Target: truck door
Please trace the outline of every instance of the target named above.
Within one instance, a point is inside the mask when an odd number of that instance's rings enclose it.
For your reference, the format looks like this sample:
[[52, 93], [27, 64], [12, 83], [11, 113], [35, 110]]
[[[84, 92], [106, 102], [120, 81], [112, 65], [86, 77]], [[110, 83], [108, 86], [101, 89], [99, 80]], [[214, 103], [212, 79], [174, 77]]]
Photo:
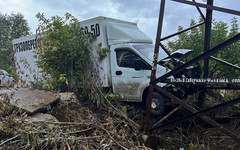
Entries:
[[[112, 78], [113, 92], [122, 96], [124, 101], [128, 101], [141, 102], [142, 100], [142, 93], [146, 86], [148, 86], [149, 80], [150, 79], [146, 79], [146, 70], [151, 70], [151, 66], [146, 63], [131, 47], [121, 47], [113, 46], [111, 49], [111, 70]], [[141, 68], [136, 67], [136, 63], [139, 63], [140, 61], [141, 67]]]

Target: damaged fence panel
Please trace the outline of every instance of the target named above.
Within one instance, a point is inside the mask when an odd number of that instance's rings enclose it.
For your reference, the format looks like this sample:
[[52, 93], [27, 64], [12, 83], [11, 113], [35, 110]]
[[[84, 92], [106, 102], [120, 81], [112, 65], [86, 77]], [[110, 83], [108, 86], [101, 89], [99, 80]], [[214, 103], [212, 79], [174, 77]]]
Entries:
[[[160, 123], [154, 125], [154, 127], [150, 130], [154, 130], [159, 128], [168, 127], [174, 125], [176, 125], [182, 122], [192, 119], [196, 117], [199, 117], [215, 111], [220, 109], [223, 108], [236, 104], [240, 102], [240, 97], [238, 98], [237, 98], [215, 106], [202, 110], [187, 116], [182, 117], [168, 123], [158, 126], [161, 122], [158, 122]], [[177, 107], [178, 108], [181, 106]]]
[[[233, 133], [229, 130], [225, 128], [221, 125], [216, 122], [210, 118], [206, 116], [200, 116], [200, 118], [208, 123], [218, 129], [223, 133], [227, 135], [233, 139], [236, 143], [239, 143], [240, 139], [240, 138]], [[184, 102], [175, 96], [158, 86], [156, 85], [153, 87], [163, 94], [180, 104], [181, 106], [193, 113], [197, 113], [199, 111], [197, 110], [188, 104]], [[239, 101], [239, 99], [235, 100], [238, 101]]]
[[240, 41], [240, 34], [238, 34], [228, 40], [222, 43], [217, 46], [206, 52], [205, 52], [197, 57], [187, 62], [181, 66], [180, 66], [175, 69], [174, 69], [167, 73], [155, 80], [150, 83], [154, 83], [153, 84], [160, 82], [177, 73], [184, 70], [187, 66], [188, 67], [193, 64], [201, 60], [214, 54], [223, 48], [225, 48], [225, 47], [230, 45], [238, 41], [239, 39]]
[[[148, 94], [152, 96], [153, 90], [158, 91], [172, 100], [176, 102], [181, 105], [155, 123], [153, 127], [150, 131], [166, 126], [175, 125], [182, 122], [195, 117], [200, 117], [200, 118], [230, 137], [237, 143], [239, 144], [240, 138], [232, 132], [210, 118], [204, 115], [210, 112], [232, 105], [239, 102], [240, 98], [234, 99], [230, 101], [220, 104], [210, 108], [199, 111], [194, 108], [180, 99], [170, 92], [156, 85], [158, 83], [168, 83], [174, 85], [185, 84], [189, 84], [199, 88], [203, 91], [209, 88], [212, 89], [233, 89], [235, 90], [240, 89], [238, 79], [213, 79], [209, 78], [208, 72], [209, 62], [209, 58], [215, 61], [230, 67], [236, 70], [240, 70], [240, 67], [232, 64], [226, 61], [221, 60], [218, 58], [211, 56], [226, 47], [240, 40], [240, 34], [238, 34], [216, 46], [210, 49], [212, 16], [212, 11], [218, 11], [222, 12], [236, 15], [240, 16], [240, 11], [238, 11], [220, 7], [213, 6], [213, 0], [209, 0], [206, 4], [199, 3], [194, 0], [190, 1], [184, 0], [171, 0], [173, 1], [186, 4], [195, 6], [197, 9], [204, 22], [193, 26], [171, 35], [165, 37], [161, 39], [162, 25], [165, 6], [165, 0], [161, 1], [160, 9], [158, 30], [155, 44], [156, 46], [154, 57], [159, 55], [158, 54], [159, 43], [162, 48], [167, 51], [164, 46], [160, 42], [173, 37], [197, 27], [205, 24], [205, 32], [204, 36], [205, 40], [204, 45], [204, 52], [198, 56], [189, 61], [178, 66], [174, 66], [173, 70], [172, 67], [170, 71], [156, 79], [153, 72], [156, 72], [156, 64], [157, 63], [153, 63], [152, 75], [150, 83], [150, 89]], [[206, 60], [204, 62], [204, 78], [197, 77], [193, 78], [184, 76], [186, 68], [197, 63], [202, 60]], [[181, 107], [186, 109], [193, 113], [189, 116], [185, 116], [169, 123], [161, 125], [162, 122], [171, 115], [177, 110], [181, 108]], [[149, 110], [151, 106], [150, 103], [147, 107], [146, 116], [146, 120], [150, 120]], [[203, 103], [204, 102], [203, 97], [204, 99], [205, 92], [202, 92], [199, 97]], [[206, 17], [205, 17], [199, 7], [206, 8]], [[169, 79], [170, 76], [172, 76], [181, 73], [182, 77], [177, 77]], [[151, 102], [151, 99], [148, 99], [149, 103]], [[154, 62], [156, 61], [155, 57], [154, 58]], [[201, 105], [201, 103], [198, 104]]]

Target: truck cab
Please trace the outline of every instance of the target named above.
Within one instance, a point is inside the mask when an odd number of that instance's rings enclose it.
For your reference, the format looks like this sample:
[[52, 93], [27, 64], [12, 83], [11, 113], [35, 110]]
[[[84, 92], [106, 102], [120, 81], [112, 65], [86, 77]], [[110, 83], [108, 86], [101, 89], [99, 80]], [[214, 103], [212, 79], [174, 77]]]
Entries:
[[[123, 44], [115, 45], [111, 46], [111, 64], [112, 84], [113, 92], [122, 96], [124, 101], [133, 102], [142, 102], [146, 103], [147, 98], [148, 90], [151, 74], [152, 66], [151, 67], [153, 57], [154, 49], [154, 45], [145, 43], [129, 43], [127, 44]], [[158, 93], [154, 93], [151, 107], [152, 107], [151, 111], [153, 115], [159, 115], [163, 113], [165, 108], [165, 99]], [[166, 73], [166, 69], [162, 66], [158, 65], [157, 72], [157, 78]], [[160, 59], [168, 55], [164, 51], [160, 49], [159, 59]], [[160, 82], [160, 86], [164, 86], [164, 84]]]
[[[143, 95], [144, 91], [149, 85], [152, 67], [152, 62], [154, 50], [154, 45], [150, 44], [142, 43], [129, 43], [127, 44], [123, 44], [115, 45], [111, 46], [111, 66], [112, 82], [113, 92], [122, 95], [126, 101], [137, 102], [141, 102], [145, 100]], [[162, 66], [158, 65], [157, 72], [158, 77], [166, 73], [166, 69]], [[163, 50], [160, 52], [159, 59], [167, 55]]]

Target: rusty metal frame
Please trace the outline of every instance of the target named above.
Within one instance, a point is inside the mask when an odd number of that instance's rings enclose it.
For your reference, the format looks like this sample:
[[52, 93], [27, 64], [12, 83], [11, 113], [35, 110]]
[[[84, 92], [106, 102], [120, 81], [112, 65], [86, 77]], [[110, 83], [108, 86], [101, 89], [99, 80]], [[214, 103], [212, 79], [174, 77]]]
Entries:
[[235, 65], [223, 60], [217, 58], [213, 56], [210, 56], [210, 60], [211, 59], [224, 65], [228, 66], [232, 68], [240, 71], [240, 67]]
[[[212, 11], [211, 9], [207, 9], [206, 12], [206, 17], [205, 32], [204, 47], [204, 52], [206, 52], [210, 50], [211, 32], [212, 16]], [[204, 78], [208, 78], [209, 66], [209, 57], [206, 57], [204, 60]], [[212, 6], [213, 6], [213, 0], [208, 0], [207, 3], [207, 5]]]
[[[183, 70], [187, 67], [201, 60], [204, 60], [204, 77], [207, 78], [208, 76], [208, 71], [209, 59], [211, 59], [228, 66], [238, 70], [240, 69], [240, 67], [236, 66], [232, 64], [214, 57], [210, 56], [216, 53], [225, 47], [230, 45], [240, 40], [240, 33], [211, 49], [210, 48], [211, 27], [212, 21], [212, 11], [214, 10], [226, 13], [233, 14], [240, 16], [240, 11], [232, 10], [224, 8], [213, 6], [213, 0], [208, 0], [206, 4], [197, 3], [195, 0], [190, 1], [184, 0], [171, 0], [177, 2], [187, 4], [195, 6], [200, 14], [204, 21], [204, 22], [184, 30], [168, 36], [163, 38], [161, 38], [162, 29], [164, 12], [165, 6], [165, 0], [161, 0], [159, 15], [158, 26], [155, 46], [153, 63], [151, 76], [150, 85], [148, 96], [148, 101], [147, 105], [146, 112], [147, 129], [154, 130], [154, 128], [151, 129], [150, 118], [151, 117], [150, 113], [151, 109], [152, 97], [153, 90], [156, 90], [160, 92], [164, 95], [177, 102], [184, 108], [188, 110], [194, 114], [184, 117], [189, 119], [195, 117], [199, 117], [233, 139], [234, 141], [239, 142], [240, 138], [232, 133], [231, 131], [223, 127], [219, 124], [210, 118], [204, 115], [206, 112], [216, 110], [220, 108], [228, 106], [239, 101], [240, 98], [233, 100], [228, 103], [224, 103], [202, 111], [199, 111], [189, 105], [172, 94], [160, 87], [155, 84], [157, 83], [166, 81], [168, 77], [169, 77]], [[204, 49], [204, 53], [200, 55], [180, 66], [176, 68], [156, 79], [157, 60], [159, 53], [159, 45], [166, 51], [164, 47], [160, 42], [167, 39], [197, 27], [204, 24], [205, 24], [205, 34]], [[206, 19], [201, 11], [199, 7], [206, 8]], [[182, 118], [171, 123], [175, 123], [181, 122], [186, 120]], [[156, 129], [156, 123], [155, 126]]]
[[[199, 7], [200, 6], [196, 6], [197, 9], [199, 13], [203, 20], [206, 20], [206, 18], [203, 14]], [[192, 2], [196, 4], [196, 1], [195, 0], [191, 0], [194, 1]]]
[[[159, 12], [159, 16], [157, 32], [155, 46], [154, 54], [153, 65], [152, 69], [150, 82], [153, 82], [156, 78], [157, 61], [158, 59], [159, 49], [161, 36], [163, 23], [163, 18], [164, 14], [165, 4], [166, 0], [161, 0], [160, 10]], [[147, 128], [151, 128], [150, 119], [151, 113], [150, 115], [151, 110], [151, 106], [153, 95], [152, 97], [153, 89], [153, 84], [150, 84], [148, 93], [151, 93], [148, 96], [148, 100], [146, 110], [146, 118]]]
[[170, 0], [173, 1], [185, 4], [192, 5], [198, 7], [206, 8], [209, 9], [222, 12], [226, 13], [240, 16], [240, 11], [233, 10], [220, 7], [207, 5], [205, 4], [194, 2], [193, 2], [186, 0]]
[[[238, 136], [237, 136], [231, 131], [225, 128], [221, 125], [210, 118], [204, 115], [205, 114], [200, 114], [200, 118], [214, 127], [218, 129], [222, 132], [230, 137], [237, 143], [239, 143], [240, 139]], [[167, 91], [156, 85], [155, 84], [154, 88], [163, 94], [171, 99], [175, 100], [178, 103], [183, 107], [193, 113], [193, 117], [196, 113], [196, 115], [200, 112], [188, 104], [178, 98], [172, 94]], [[231, 102], [230, 101], [228, 105], [232, 105], [231, 104], [239, 102], [239, 100], [240, 98], [239, 98], [235, 100]], [[222, 106], [215, 106], [218, 108], [211, 108], [215, 110], [224, 107]], [[150, 131], [152, 130], [154, 129], [150, 129]]]
[[205, 24], [205, 22], [201, 22], [203, 23], [198, 24], [183, 30], [173, 34], [160, 39], [160, 41], [163, 41], [170, 38], [185, 32], [195, 28], [204, 24]]
[[222, 108], [228, 107], [235, 104], [240, 103], [240, 97], [235, 99], [234, 99], [218, 105], [214, 106], [210, 108], [205, 109], [194, 113], [190, 115], [182, 117], [168, 123], [158, 126], [160, 124], [155, 124], [155, 127], [151, 128], [151, 131], [161, 128], [167, 127], [178, 124], [182, 122], [190, 120], [195, 118], [198, 117], [205, 115], [209, 113], [211, 113]]
[[216, 53], [227, 46], [228, 46], [238, 41], [239, 39], [240, 41], [240, 33], [231, 38], [216, 46], [208, 51], [205, 52], [191, 60], [187, 62], [181, 66], [178, 67], [165, 74], [157, 79], [150, 82], [151, 84], [155, 84], [162, 81], [175, 74], [176, 73], [177, 73], [185, 69], [185, 68], [190, 66], [205, 58], [210, 56]]

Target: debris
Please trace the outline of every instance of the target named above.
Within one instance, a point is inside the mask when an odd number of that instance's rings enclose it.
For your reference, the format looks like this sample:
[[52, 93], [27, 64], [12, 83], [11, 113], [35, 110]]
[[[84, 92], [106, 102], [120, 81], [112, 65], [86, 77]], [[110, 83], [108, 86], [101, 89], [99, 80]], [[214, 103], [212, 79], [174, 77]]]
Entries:
[[32, 116], [30, 116], [25, 120], [28, 121], [36, 122], [39, 121], [47, 121], [54, 122], [58, 122], [58, 120], [53, 116], [49, 114], [39, 113]]
[[[77, 99], [77, 96], [73, 93], [59, 93], [59, 100], [51, 104], [50, 108], [28, 117], [26, 113], [19, 111], [11, 105], [7, 105], [7, 101], [0, 101], [0, 115], [3, 119], [0, 122], [0, 144], [2, 149], [133, 149], [139, 150], [162, 149], [177, 149], [182, 148], [187, 149], [191, 142], [193, 149], [220, 149], [229, 144], [228, 149], [237, 149], [237, 147], [232, 139], [226, 136], [217, 130], [212, 128], [205, 128], [204, 124], [199, 124], [197, 119], [171, 127], [161, 130], [157, 130], [153, 132], [141, 132], [139, 127], [143, 122], [144, 113], [141, 114], [140, 107], [131, 107], [131, 105], [116, 101], [111, 101], [96, 87], [93, 92], [95, 100], [99, 100], [100, 107], [88, 102], [92, 100], [84, 99]], [[8, 93], [0, 91], [0, 96], [7, 95], [11, 99], [14, 97], [16, 90], [9, 89]], [[239, 132], [239, 119], [235, 118], [231, 126], [234, 126], [234, 131]], [[182, 117], [178, 114], [173, 114], [173, 118]], [[170, 121], [171, 117], [163, 121], [164, 123]], [[181, 108], [178, 113], [183, 113]], [[210, 96], [206, 96], [210, 100]], [[87, 101], [86, 105], [83, 101]], [[21, 148], [18, 147], [20, 144]], [[193, 99], [193, 97], [188, 98]]]
[[[15, 118], [15, 116], [11, 117], [9, 115], [7, 120], [3, 122], [3, 127], [0, 132], [11, 130], [4, 137], [0, 137], [0, 144], [6, 149], [14, 149], [21, 145], [23, 150], [29, 148], [36, 149], [58, 149], [124, 149], [126, 150], [131, 149], [142, 150], [141, 145], [137, 146], [138, 141], [136, 137], [137, 133], [133, 129], [130, 123], [126, 122], [131, 118], [126, 119], [121, 116], [117, 116], [113, 113], [102, 111], [98, 114], [95, 114], [87, 108], [82, 106], [79, 102], [75, 100], [75, 95], [72, 93], [60, 93], [61, 100], [51, 106], [53, 107], [47, 111], [52, 115], [39, 113], [26, 119], [24, 113], [22, 116], [18, 116], [19, 119], [14, 119], [10, 120], [10, 118]], [[55, 117], [61, 122], [57, 122], [55, 119], [50, 120]], [[117, 107], [113, 110], [117, 111]], [[98, 117], [103, 116], [105, 117]]]
[[[46, 109], [47, 106], [51, 105], [59, 100], [59, 96], [58, 95], [54, 93], [41, 90], [32, 89], [26, 88], [19, 88], [21, 89], [13, 90], [14, 94], [10, 97], [10, 103], [15, 106], [24, 110], [28, 113], [32, 115], [37, 113], [41, 111], [42, 110]], [[8, 90], [7, 92], [9, 92]]]
[[51, 115], [55, 116], [59, 121], [64, 122], [82, 122], [84, 120], [91, 118], [93, 118], [92, 114], [88, 108], [82, 107], [82, 105], [78, 102], [71, 101], [73, 102], [67, 101], [59, 101], [51, 110]]
[[77, 96], [72, 92], [66, 92], [64, 93], [59, 93], [60, 97], [60, 102], [65, 103], [69, 103], [73, 102], [77, 103], [78, 101]]
[[14, 93], [14, 89], [0, 89], [0, 100], [3, 99], [7, 98], [5, 97], [10, 98]]

